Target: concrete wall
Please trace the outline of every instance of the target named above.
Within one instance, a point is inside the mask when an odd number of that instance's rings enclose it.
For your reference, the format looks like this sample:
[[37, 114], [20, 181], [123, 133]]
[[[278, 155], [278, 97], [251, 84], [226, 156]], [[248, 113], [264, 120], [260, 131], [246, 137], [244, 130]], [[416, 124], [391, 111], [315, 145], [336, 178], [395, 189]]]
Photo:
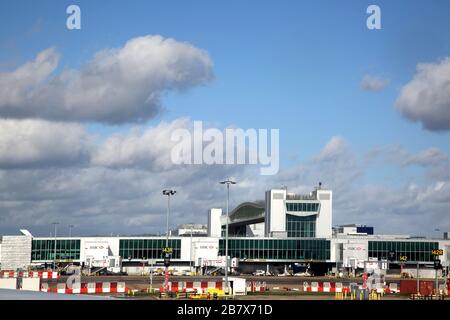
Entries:
[[441, 261], [442, 265], [446, 267], [450, 267], [450, 240], [445, 240], [447, 241], [439, 241], [439, 248], [442, 249], [443, 249], [443, 256], [438, 257]]
[[265, 220], [265, 237], [286, 237], [286, 211], [285, 207], [286, 193], [286, 189], [273, 189], [266, 192], [266, 206], [265, 211], [266, 215]]
[[26, 269], [30, 265], [31, 261], [31, 252], [32, 238], [29, 236], [19, 235], [21, 236], [2, 236], [2, 249], [0, 254], [1, 270], [9, 270]]
[[332, 238], [332, 190], [317, 190], [317, 196], [320, 203], [320, 210], [316, 222], [316, 238]]
[[[194, 254], [193, 250], [191, 247], [191, 237], [186, 237], [181, 239], [181, 249], [180, 260], [185, 261], [189, 261], [194, 258]], [[192, 247], [193, 247], [195, 242], [197, 238], [192, 237]]]
[[262, 223], [258, 223], [249, 225], [246, 226], [246, 236], [251, 237], [264, 237], [265, 229], [265, 224], [264, 222], [260, 222]]
[[22, 290], [33, 291], [40, 291], [40, 285], [41, 279], [39, 278], [23, 278], [22, 281]]
[[213, 208], [209, 210], [208, 215], [208, 236], [211, 237], [220, 237], [221, 235], [221, 222], [220, 218], [222, 214], [222, 209], [217, 208]]
[[17, 278], [0, 278], [0, 289], [17, 289]]

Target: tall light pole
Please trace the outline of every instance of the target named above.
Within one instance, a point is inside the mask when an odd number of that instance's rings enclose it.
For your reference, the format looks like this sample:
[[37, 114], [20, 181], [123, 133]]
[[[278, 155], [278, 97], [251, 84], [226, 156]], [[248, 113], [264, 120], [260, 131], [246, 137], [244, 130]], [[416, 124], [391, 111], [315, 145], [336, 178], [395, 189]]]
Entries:
[[191, 222], [190, 243], [190, 267], [191, 277], [192, 275], [192, 250], [193, 252], [192, 247], [192, 243], [193, 229], [193, 225]]
[[[166, 228], [166, 248], [168, 248], [169, 242], [169, 224], [170, 204], [170, 197], [176, 194], [176, 191], [171, 189], [165, 189], [161, 192], [168, 197], [167, 209]], [[168, 291], [168, 269], [170, 261], [170, 253], [166, 252], [165, 253], [165, 290]]]
[[223, 184], [227, 186], [227, 192], [226, 213], [226, 220], [225, 241], [225, 257], [226, 261], [225, 274], [225, 293], [228, 294], [229, 283], [228, 278], [228, 270], [229, 266], [228, 257], [228, 230], [229, 210], [229, 190], [230, 184], [235, 184], [237, 183], [229, 179], [220, 182], [220, 184]]
[[54, 225], [54, 254], [53, 271], [56, 271], [56, 260], [57, 244], [57, 237], [56, 239], [57, 233], [57, 225], [60, 223], [56, 222], [51, 223]]
[[68, 226], [69, 230], [69, 237], [73, 236], [72, 235], [72, 229], [74, 226], [75, 225], [70, 225]]

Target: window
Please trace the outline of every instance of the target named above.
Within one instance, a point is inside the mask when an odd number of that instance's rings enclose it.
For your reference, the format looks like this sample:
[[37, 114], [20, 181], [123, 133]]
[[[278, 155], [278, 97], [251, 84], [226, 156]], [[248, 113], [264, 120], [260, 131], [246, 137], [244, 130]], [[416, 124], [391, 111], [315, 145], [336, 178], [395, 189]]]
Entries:
[[[239, 241], [245, 245], [230, 251], [231, 244], [229, 248], [229, 254], [233, 257], [245, 259], [259, 259], [282, 260], [298, 261], [307, 260], [321, 260], [321, 261], [330, 259], [330, 241], [321, 239], [312, 239], [308, 240], [298, 239], [286, 239], [281, 240], [273, 239], [262, 240], [246, 239], [241, 239], [239, 240], [233, 239]], [[225, 242], [222, 238], [219, 242], [219, 255], [225, 255]]]
[[[140, 259], [144, 258], [149, 259], [163, 259], [162, 249], [166, 244], [165, 240], [159, 239], [120, 239], [119, 244], [119, 255], [124, 259]], [[169, 239], [169, 247], [173, 248], [172, 259], [180, 259], [181, 251], [181, 239]]]
[[408, 261], [427, 262], [433, 261], [433, 257], [431, 253], [432, 249], [436, 249], [440, 246], [437, 242], [409, 241], [369, 241], [369, 257], [376, 257], [380, 259], [387, 259], [389, 251], [395, 251], [395, 261], [399, 262], [400, 256], [406, 254]]
[[316, 233], [315, 231], [316, 227], [316, 217], [315, 215], [303, 217], [296, 216], [287, 214], [286, 217], [286, 229], [288, 237], [299, 237], [303, 238], [308, 237], [314, 238]]
[[292, 203], [291, 202], [287, 202], [286, 205], [286, 210], [289, 212], [317, 212], [319, 208], [319, 203], [308, 202], [304, 203], [300, 203], [296, 202]]
[[[71, 261], [72, 260], [80, 260], [80, 240], [70, 240], [60, 239], [56, 241], [56, 259], [59, 260]], [[31, 257], [32, 261], [38, 261], [53, 260], [55, 255], [55, 240], [44, 240], [34, 239], [32, 242], [32, 248]]]

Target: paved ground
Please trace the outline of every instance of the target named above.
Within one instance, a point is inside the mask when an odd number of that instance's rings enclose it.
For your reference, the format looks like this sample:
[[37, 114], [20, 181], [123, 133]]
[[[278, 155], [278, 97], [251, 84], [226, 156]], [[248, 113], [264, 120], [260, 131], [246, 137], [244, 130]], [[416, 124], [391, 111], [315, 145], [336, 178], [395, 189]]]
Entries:
[[[322, 282], [328, 281], [333, 282], [341, 282], [345, 285], [354, 282], [361, 284], [363, 282], [362, 278], [355, 278], [341, 279], [326, 277], [305, 277], [289, 276], [281, 277], [271, 276], [267, 277], [247, 276], [239, 276], [248, 280], [249, 281], [256, 281], [265, 282], [268, 288], [272, 289], [277, 287], [281, 289], [286, 288], [301, 288], [306, 280], [309, 284], [313, 281]], [[131, 289], [144, 289], [150, 286], [150, 276], [83, 276], [80, 282], [117, 282], [121, 281], [125, 282], [127, 287]], [[221, 276], [172, 276], [169, 281], [220, 281], [224, 278]], [[56, 283], [65, 283], [69, 276], [63, 276], [59, 279], [43, 279], [43, 281], [48, 283], [50, 287], [56, 287]], [[158, 288], [162, 286], [164, 282], [164, 276], [153, 276], [153, 288]], [[387, 283], [395, 282], [399, 285], [399, 278], [391, 279], [387, 278]]]
[[20, 290], [4, 289], [0, 289], [0, 300], [109, 300], [114, 298], [108, 296], [90, 295], [69, 295], [53, 293], [42, 292], [24, 291]]

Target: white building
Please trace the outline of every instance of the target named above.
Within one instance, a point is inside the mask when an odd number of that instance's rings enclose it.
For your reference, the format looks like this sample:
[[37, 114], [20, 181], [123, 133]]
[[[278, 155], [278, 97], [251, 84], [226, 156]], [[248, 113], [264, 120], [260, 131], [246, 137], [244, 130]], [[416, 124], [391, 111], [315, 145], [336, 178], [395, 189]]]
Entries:
[[308, 195], [299, 195], [292, 193], [288, 193], [286, 189], [273, 189], [266, 192], [265, 207], [265, 236], [278, 238], [297, 237], [331, 238], [332, 234], [332, 191], [328, 190], [322, 190], [320, 186]]
[[[360, 225], [348, 225], [332, 228], [332, 191], [323, 189], [320, 186], [307, 195], [292, 194], [285, 188], [266, 191], [264, 201], [244, 202], [232, 210], [229, 215], [229, 248], [228, 255], [235, 266], [243, 270], [272, 268], [272, 270], [283, 270], [285, 265], [300, 263], [308, 263], [319, 272], [325, 272], [338, 264], [347, 268], [362, 268], [366, 262], [385, 261], [391, 255], [390, 265], [432, 265], [434, 258], [431, 251], [442, 248], [444, 254], [440, 258], [445, 267], [449, 267], [450, 257], [450, 240], [440, 239], [420, 239], [405, 235], [376, 235], [371, 227]], [[0, 257], [1, 269], [6, 270], [24, 269], [39, 265], [51, 265], [54, 261], [62, 266], [71, 263], [94, 267], [116, 267], [120, 264], [125, 271], [132, 272], [145, 269], [145, 265], [162, 265], [163, 259], [162, 248], [166, 247], [166, 238], [141, 236], [121, 237], [58, 237], [55, 245], [55, 239], [50, 237], [34, 237], [26, 232], [18, 236], [3, 236], [0, 241]], [[213, 208], [208, 211], [208, 221], [207, 228], [202, 225], [180, 225], [177, 236], [170, 236], [168, 246], [173, 249], [171, 264], [172, 268], [203, 268], [223, 265], [225, 253], [224, 229], [226, 224], [226, 217], [221, 208]]]

